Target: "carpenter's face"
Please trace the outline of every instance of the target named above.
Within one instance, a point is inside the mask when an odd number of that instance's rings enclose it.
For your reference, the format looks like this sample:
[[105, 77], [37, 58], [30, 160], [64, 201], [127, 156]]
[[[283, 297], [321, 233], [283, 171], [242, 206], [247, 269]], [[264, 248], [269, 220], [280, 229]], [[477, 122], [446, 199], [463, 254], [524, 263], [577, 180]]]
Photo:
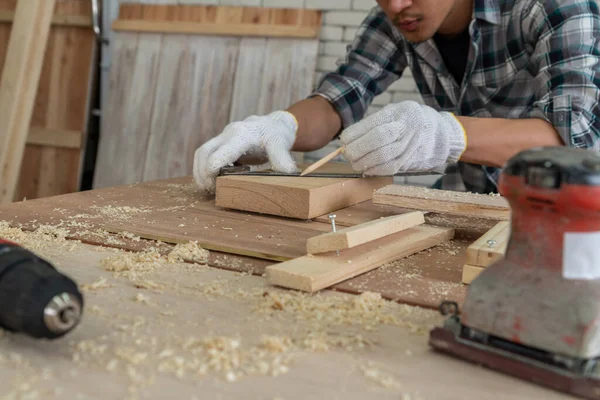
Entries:
[[400, 32], [408, 41], [416, 43], [425, 41], [431, 38], [440, 28], [452, 14], [455, 6], [460, 0], [376, 0], [379, 5]]

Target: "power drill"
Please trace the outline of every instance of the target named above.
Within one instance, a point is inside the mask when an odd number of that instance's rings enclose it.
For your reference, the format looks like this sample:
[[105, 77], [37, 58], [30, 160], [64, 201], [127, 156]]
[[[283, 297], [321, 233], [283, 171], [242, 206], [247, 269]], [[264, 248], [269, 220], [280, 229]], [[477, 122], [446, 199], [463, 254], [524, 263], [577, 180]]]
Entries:
[[0, 239], [0, 327], [10, 332], [21, 333], [37, 338], [56, 339], [73, 330], [79, 322], [83, 311], [83, 297], [74, 281], [61, 273], [51, 264], [15, 243]]

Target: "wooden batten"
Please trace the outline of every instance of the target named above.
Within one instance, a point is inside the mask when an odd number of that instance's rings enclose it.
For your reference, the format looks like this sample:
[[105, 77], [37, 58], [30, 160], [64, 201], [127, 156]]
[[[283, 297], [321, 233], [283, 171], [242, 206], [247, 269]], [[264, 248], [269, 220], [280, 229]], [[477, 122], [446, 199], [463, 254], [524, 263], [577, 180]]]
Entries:
[[510, 205], [504, 197], [464, 192], [456, 192], [452, 191], [394, 184], [383, 188], [376, 191], [373, 197], [373, 204], [394, 206], [449, 215], [465, 216], [498, 220], [510, 220]]
[[0, 83], [0, 155], [0, 203], [8, 203], [13, 201], [17, 188], [20, 168], [24, 153], [30, 124], [41, 74], [55, 0], [47, 0], [43, 2], [19, 2], [16, 10], [15, 21], [11, 28], [6, 53], [6, 61], [3, 65]]
[[417, 211], [404, 214], [380, 218], [333, 232], [326, 233], [307, 239], [307, 254], [315, 254], [344, 249], [352, 248], [381, 238], [424, 223], [424, 213]]
[[[95, 85], [97, 39], [93, 29], [91, 4], [89, 0], [58, 0], [41, 3], [47, 8], [48, 33], [45, 37], [46, 47], [41, 48], [43, 40], [36, 39], [32, 45], [39, 49], [29, 57], [38, 57], [41, 67], [38, 85], [29, 89], [29, 96], [34, 99], [29, 123], [21, 125], [22, 136], [20, 146], [25, 143], [19, 170], [11, 173], [19, 172], [13, 198], [7, 192], [5, 201], [17, 201], [70, 193], [78, 190], [82, 165], [91, 98]], [[39, 3], [11, 0], [0, 0], [0, 70], [10, 67], [14, 58], [10, 53], [9, 44], [12, 33], [18, 25], [17, 5]], [[17, 61], [18, 69], [27, 70], [23, 63]], [[26, 85], [34, 85], [35, 81], [27, 77]], [[9, 96], [8, 101], [12, 103], [17, 101], [17, 97]], [[28, 17], [28, 25], [32, 26], [32, 20]], [[19, 40], [21, 47], [27, 42]], [[13, 86], [19, 86], [12, 78]], [[10, 164], [19, 165], [16, 160]], [[12, 147], [17, 155], [16, 147]], [[37, 28], [43, 27], [38, 23]]]
[[454, 229], [448, 228], [420, 225], [366, 243], [359, 246], [341, 251], [338, 256], [335, 252], [316, 255], [308, 255], [284, 262], [268, 266], [266, 270], [267, 282], [272, 285], [309, 292], [315, 292], [377, 268], [385, 264], [408, 256], [450, 240], [454, 237]]
[[79, 131], [60, 129], [50, 129], [42, 127], [31, 127], [27, 141], [28, 145], [48, 146], [49, 147], [60, 148], [79, 149], [82, 147], [83, 133]]
[[112, 29], [116, 31], [127, 31], [153, 33], [169, 33], [235, 36], [279, 37], [298, 38], [319, 38], [322, 15], [320, 10], [223, 6], [183, 5], [125, 4], [121, 4], [118, 18], [112, 23]]
[[[78, 15], [72, 15], [54, 14], [51, 21], [52, 26], [59, 26], [82, 27], [92, 27], [93, 24], [90, 16]], [[11, 23], [14, 19], [15, 13], [12, 11], [0, 10], [0, 23]]]

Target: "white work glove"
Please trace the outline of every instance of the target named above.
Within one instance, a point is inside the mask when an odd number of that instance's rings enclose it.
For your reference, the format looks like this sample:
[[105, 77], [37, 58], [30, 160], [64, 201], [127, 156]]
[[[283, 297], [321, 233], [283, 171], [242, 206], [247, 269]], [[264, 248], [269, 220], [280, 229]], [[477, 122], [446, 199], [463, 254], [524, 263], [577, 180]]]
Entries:
[[215, 192], [215, 180], [221, 168], [231, 165], [245, 154], [261, 155], [266, 153], [272, 170], [279, 172], [290, 173], [299, 171], [290, 152], [295, 141], [298, 125], [295, 117], [287, 111], [276, 111], [265, 116], [251, 116], [242, 121], [234, 122], [227, 125], [222, 133], [208, 141], [195, 151], [193, 171], [195, 182], [203, 189], [209, 192]]
[[428, 106], [412, 101], [405, 101], [390, 105], [345, 129], [340, 136], [340, 140], [346, 147], [343, 153], [345, 159], [349, 161], [354, 169], [371, 176], [390, 175], [401, 172], [441, 171], [447, 163], [452, 163], [458, 160], [466, 148], [466, 135], [462, 125], [450, 112], [439, 112]]

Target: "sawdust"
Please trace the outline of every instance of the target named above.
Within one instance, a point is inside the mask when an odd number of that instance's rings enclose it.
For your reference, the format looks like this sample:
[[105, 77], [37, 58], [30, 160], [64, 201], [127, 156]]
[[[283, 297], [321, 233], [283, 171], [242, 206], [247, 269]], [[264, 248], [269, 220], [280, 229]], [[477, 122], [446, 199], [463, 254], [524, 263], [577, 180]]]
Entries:
[[90, 284], [86, 284], [80, 285], [80, 290], [85, 291], [83, 292], [98, 290], [107, 288], [114, 287], [114, 285], [108, 283], [106, 278], [102, 277], [101, 277], [97, 279], [97, 280]]
[[208, 260], [210, 253], [206, 250], [200, 247], [197, 241], [191, 241], [186, 244], [177, 244], [173, 250], [169, 253], [167, 257], [169, 262], [174, 263], [187, 261], [200, 264], [205, 264]]
[[138, 252], [123, 252], [108, 258], [102, 260], [101, 263], [107, 271], [113, 272], [113, 276], [118, 277], [125, 277], [132, 281], [143, 281], [142, 278], [156, 271], [162, 267], [169, 264], [177, 264], [186, 261], [193, 263], [196, 271], [208, 268], [205, 264], [208, 260], [209, 252], [198, 246], [197, 242], [190, 242], [186, 244], [178, 244], [166, 256], [155, 247], [150, 247]]
[[400, 382], [391, 374], [382, 370], [380, 366], [373, 362], [369, 362], [365, 365], [361, 366], [361, 369], [365, 377], [373, 381], [386, 388], [400, 388], [401, 386]]
[[[234, 382], [252, 375], [276, 377], [287, 373], [293, 368], [294, 362], [306, 352], [359, 351], [377, 344], [370, 334], [384, 326], [403, 327], [418, 335], [424, 335], [438, 322], [437, 313], [402, 305], [385, 300], [378, 294], [366, 292], [359, 296], [344, 296], [328, 293], [307, 294], [279, 289], [258, 287], [250, 290], [244, 290], [236, 286], [235, 280], [219, 279], [199, 284], [174, 286], [149, 280], [150, 275], [168, 266], [185, 260], [202, 269], [210, 253], [194, 242], [176, 246], [168, 254], [154, 247], [138, 252], [128, 252], [119, 250], [101, 261], [101, 265], [115, 277], [129, 279], [138, 288], [161, 290], [175, 289], [177, 293], [214, 299], [227, 298], [249, 306], [252, 314], [247, 318], [255, 320], [281, 320], [285, 329], [281, 332], [270, 332], [253, 341], [226, 334], [193, 334], [184, 338], [169, 334], [170, 322], [160, 322], [165, 333], [163, 337], [150, 334], [151, 324], [157, 324], [141, 317], [130, 315], [113, 321], [110, 333], [95, 338], [71, 342], [72, 361], [88, 366], [97, 365], [110, 373], [127, 376], [131, 383], [129, 390], [132, 396], [147, 385], [151, 385], [156, 374], [167, 373], [182, 379], [198, 380], [213, 374], [228, 382]], [[0, 236], [6, 231], [23, 242], [42, 249], [46, 243], [53, 248], [58, 244], [67, 248], [80, 245], [78, 241], [66, 240], [69, 231], [63, 227], [49, 226], [41, 227], [32, 233], [9, 227], [7, 222], [0, 224]], [[395, 387], [389, 377], [371, 369], [362, 372], [370, 379], [390, 388]], [[154, 302], [159, 309], [161, 303], [145, 294], [139, 293], [129, 299], [139, 307], [145, 307]], [[103, 277], [82, 287], [87, 291], [98, 290], [112, 286]], [[92, 305], [89, 310], [96, 315], [112, 319], [115, 313]], [[136, 241], [136, 235], [122, 232], [121, 237]], [[133, 215], [144, 211], [112, 208]], [[164, 309], [159, 315], [167, 318], [175, 314]]]

